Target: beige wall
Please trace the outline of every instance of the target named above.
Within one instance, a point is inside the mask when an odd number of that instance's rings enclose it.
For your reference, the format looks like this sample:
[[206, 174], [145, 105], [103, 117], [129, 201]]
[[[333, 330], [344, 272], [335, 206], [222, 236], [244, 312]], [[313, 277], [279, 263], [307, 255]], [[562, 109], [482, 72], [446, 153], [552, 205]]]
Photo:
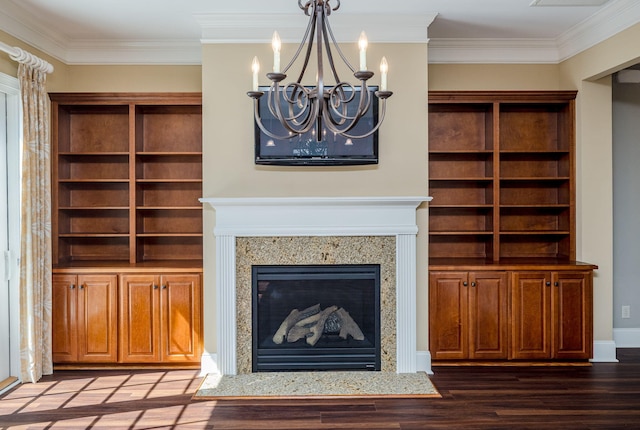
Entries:
[[[0, 41], [12, 47], [18, 47], [27, 51], [51, 63], [54, 67], [54, 73], [47, 75], [47, 88], [49, 89], [63, 84], [67, 66], [58, 60], [42, 52], [0, 30]], [[9, 55], [1, 50], [0, 53], [0, 72], [15, 77], [17, 77], [18, 63], [10, 59]]]
[[201, 67], [197, 65], [186, 66], [170, 66], [166, 65], [148, 66], [137, 66], [133, 65], [125, 66], [112, 65], [108, 66], [68, 66], [65, 74], [64, 85], [56, 86], [48, 85], [49, 91], [54, 92], [200, 92], [202, 87]]
[[[260, 84], [266, 85], [265, 69], [271, 69], [271, 51], [268, 44], [252, 45], [215, 45], [203, 46], [204, 192], [205, 197], [266, 196], [419, 196], [427, 194], [427, 105], [427, 51], [426, 44], [377, 44], [368, 50], [368, 65], [372, 70], [384, 54], [389, 61], [389, 87], [395, 92], [388, 102], [387, 116], [380, 132], [379, 145], [380, 163], [373, 166], [299, 167], [258, 166], [254, 164], [253, 103], [245, 94], [251, 85], [250, 63], [254, 55], [258, 55], [262, 65]], [[215, 253], [212, 231], [215, 223], [213, 210], [205, 208], [205, 309], [214, 309]], [[421, 209], [419, 215], [420, 228], [419, 273], [419, 301], [426, 309], [427, 262], [426, 258], [427, 226], [426, 209]], [[205, 346], [208, 352], [215, 352], [214, 315], [208, 312], [205, 318]], [[418, 339], [420, 349], [427, 349], [427, 328], [425, 319], [419, 326]], [[292, 46], [283, 47], [283, 64], [290, 58]], [[341, 79], [352, 80], [352, 74], [341, 72]], [[346, 56], [357, 59], [357, 53], [345, 50]], [[375, 77], [372, 83], [379, 83]]]
[[[67, 65], [56, 59], [5, 33], [0, 30], [0, 41], [12, 46], [17, 46], [51, 63], [54, 67], [54, 72], [47, 76], [47, 92], [200, 92], [202, 87], [201, 65], [185, 66], [166, 66], [162, 65], [154, 66], [97, 66]], [[12, 76], [17, 76], [18, 63], [10, 59], [8, 54], [0, 51], [0, 72]]]
[[577, 153], [578, 183], [577, 192], [577, 227], [578, 233], [577, 252], [579, 258], [599, 265], [595, 280], [594, 299], [594, 336], [596, 340], [613, 340], [613, 248], [612, 119], [612, 99], [611, 74], [630, 65], [640, 62], [640, 23], [587, 50], [562, 63], [561, 68], [562, 80], [578, 88], [577, 109], [577, 139], [579, 143]]
[[[425, 44], [384, 44], [371, 46], [369, 55], [370, 69], [385, 54], [390, 64], [389, 87], [396, 92], [389, 102], [387, 118], [380, 132], [380, 164], [376, 166], [295, 168], [256, 166], [253, 161], [252, 101], [244, 94], [251, 84], [250, 61], [257, 54], [265, 66], [271, 63], [269, 45], [204, 45], [202, 67], [196, 66], [67, 66], [0, 31], [0, 40], [13, 46], [19, 46], [52, 62], [56, 70], [48, 79], [48, 91], [202, 91], [204, 100], [204, 197], [250, 196], [345, 196], [368, 195], [423, 195], [427, 194], [427, 140], [426, 107], [427, 81], [431, 90], [577, 89], [577, 180], [578, 258], [599, 265], [595, 281], [595, 340], [612, 340], [612, 244], [611, 87], [608, 75], [640, 60], [640, 24], [558, 65], [427, 65], [427, 49]], [[205, 239], [205, 309], [215, 309], [215, 243], [212, 233], [215, 222], [214, 211], [206, 207], [204, 217]], [[423, 207], [418, 212], [418, 310], [425, 310], [427, 305], [427, 210]], [[205, 346], [208, 352], [215, 352], [215, 314], [207, 311], [205, 315]], [[428, 321], [426, 312], [418, 312], [418, 350], [428, 350]], [[15, 76], [17, 64], [0, 52], [0, 72]], [[284, 48], [283, 59], [291, 56]], [[346, 53], [351, 58], [356, 58], [351, 51]]]
[[558, 65], [540, 65], [482, 64], [429, 64], [429, 90], [551, 90], [568, 89], [560, 87], [560, 69]]

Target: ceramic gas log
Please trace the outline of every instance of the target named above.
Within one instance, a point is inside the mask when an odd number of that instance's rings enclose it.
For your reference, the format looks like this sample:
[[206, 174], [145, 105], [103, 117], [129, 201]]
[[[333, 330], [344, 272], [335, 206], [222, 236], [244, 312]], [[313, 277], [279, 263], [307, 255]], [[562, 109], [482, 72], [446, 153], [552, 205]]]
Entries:
[[282, 323], [273, 337], [274, 343], [281, 344], [285, 341], [292, 343], [304, 338], [309, 346], [314, 346], [322, 335], [336, 335], [341, 339], [345, 341], [349, 335], [356, 340], [364, 340], [364, 335], [360, 328], [347, 311], [334, 305], [323, 310], [320, 309], [320, 303], [301, 311], [294, 309]]

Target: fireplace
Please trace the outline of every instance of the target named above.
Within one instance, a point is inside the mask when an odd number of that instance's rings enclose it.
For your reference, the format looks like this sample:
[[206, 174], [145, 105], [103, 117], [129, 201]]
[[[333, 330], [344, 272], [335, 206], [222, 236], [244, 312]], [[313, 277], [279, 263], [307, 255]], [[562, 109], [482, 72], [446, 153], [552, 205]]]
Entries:
[[200, 200], [209, 204], [215, 209], [215, 280], [205, 273], [205, 283], [215, 284], [215, 352], [204, 352], [202, 360], [202, 372], [233, 374], [252, 372], [251, 299], [251, 269], [252, 265], [325, 264], [376, 264], [381, 261], [381, 370], [408, 373], [424, 370], [430, 373], [430, 357], [427, 351], [416, 351], [416, 234], [418, 230], [416, 222], [416, 208], [422, 201], [429, 201], [431, 197], [392, 197], [237, 197], [204, 198]]
[[252, 267], [252, 371], [339, 370], [380, 370], [380, 265], [325, 265], [256, 265]]

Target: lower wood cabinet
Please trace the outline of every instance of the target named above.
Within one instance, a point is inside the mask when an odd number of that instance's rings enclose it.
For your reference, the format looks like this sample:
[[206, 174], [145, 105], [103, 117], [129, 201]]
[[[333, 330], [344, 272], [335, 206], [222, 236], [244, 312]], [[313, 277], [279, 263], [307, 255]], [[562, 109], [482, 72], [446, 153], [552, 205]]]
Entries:
[[106, 274], [78, 274], [62, 273], [53, 275], [52, 346], [54, 363], [95, 364], [103, 363], [152, 364], [174, 363], [179, 364], [196, 364], [200, 362], [202, 350], [202, 285], [200, 273], [175, 273], [157, 274], [129, 272]]
[[112, 363], [117, 361], [117, 276], [107, 274], [93, 274], [91, 275], [54, 275], [52, 279], [52, 307], [53, 311], [52, 326], [52, 341], [53, 361], [59, 363], [83, 362], [90, 363]]
[[508, 355], [507, 318], [507, 291], [508, 280], [506, 272], [431, 272], [429, 288], [430, 305], [429, 309], [430, 329], [430, 349], [433, 359], [483, 359], [487, 360], [506, 359]]
[[592, 309], [593, 305], [592, 276], [591, 272], [514, 272], [512, 276], [511, 294], [512, 300], [512, 341], [511, 356], [515, 359], [586, 359], [592, 357]]
[[120, 361], [127, 363], [182, 362], [199, 362], [201, 351], [201, 299], [200, 276], [195, 274], [164, 275], [128, 274], [121, 276], [120, 301]]
[[575, 268], [584, 270], [569, 270], [572, 266], [568, 265], [561, 270], [485, 270], [429, 270], [429, 318], [430, 352], [433, 360], [585, 360], [591, 358], [593, 351], [593, 304], [592, 265], [583, 264]]

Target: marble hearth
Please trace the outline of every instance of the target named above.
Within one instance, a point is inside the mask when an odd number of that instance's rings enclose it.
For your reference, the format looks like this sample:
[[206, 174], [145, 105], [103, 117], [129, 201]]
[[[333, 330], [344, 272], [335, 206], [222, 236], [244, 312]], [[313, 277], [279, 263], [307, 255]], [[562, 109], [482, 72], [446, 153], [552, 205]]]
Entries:
[[251, 373], [251, 266], [257, 264], [381, 264], [381, 334], [382, 370], [400, 373], [412, 373], [423, 368], [417, 364], [416, 337], [416, 207], [430, 197], [342, 197], [338, 198], [203, 198], [202, 202], [210, 204], [216, 210], [216, 225], [214, 231], [216, 243], [216, 307], [217, 347], [214, 366], [203, 364], [203, 369], [214, 367], [222, 374]]

